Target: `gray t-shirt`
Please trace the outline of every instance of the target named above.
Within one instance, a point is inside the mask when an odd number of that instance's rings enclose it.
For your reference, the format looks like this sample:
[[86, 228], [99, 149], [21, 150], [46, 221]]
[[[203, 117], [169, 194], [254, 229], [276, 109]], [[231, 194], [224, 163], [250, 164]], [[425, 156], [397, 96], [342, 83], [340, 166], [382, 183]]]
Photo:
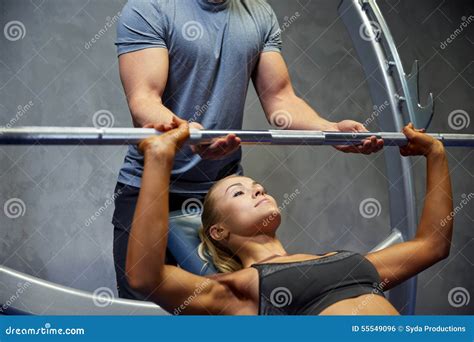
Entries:
[[[123, 9], [118, 26], [116, 43], [118, 55], [147, 48], [167, 48], [169, 55], [169, 72], [167, 84], [162, 97], [163, 104], [182, 119], [198, 122], [206, 129], [238, 130], [242, 129], [244, 106], [250, 80], [261, 52], [272, 51], [281, 51], [281, 34], [275, 14], [269, 4], [262, 0], [225, 0], [220, 3], [211, 3], [206, 0], [129, 0]], [[241, 149], [219, 161], [204, 160], [192, 153], [188, 146], [176, 155], [171, 180], [170, 191], [180, 193], [205, 193], [214, 182], [232, 173], [243, 173], [240, 165]], [[143, 158], [135, 146], [130, 146], [117, 181], [140, 188], [143, 165]]]

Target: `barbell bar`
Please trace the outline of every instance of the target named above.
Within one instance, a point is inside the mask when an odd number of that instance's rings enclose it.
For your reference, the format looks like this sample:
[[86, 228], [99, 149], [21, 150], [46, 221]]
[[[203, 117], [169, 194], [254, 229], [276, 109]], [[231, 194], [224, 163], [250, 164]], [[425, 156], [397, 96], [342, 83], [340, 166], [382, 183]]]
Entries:
[[[152, 128], [102, 128], [80, 127], [58, 127], [33, 126], [29, 127], [0, 127], [0, 145], [82, 145], [123, 145], [136, 144], [140, 141], [154, 134], [158, 135], [162, 133]], [[354, 133], [323, 131], [292, 130], [204, 130], [190, 129], [190, 137], [186, 143], [191, 144], [207, 144], [213, 139], [233, 133], [241, 139], [242, 144], [289, 145], [351, 145], [358, 144], [363, 140], [372, 136], [383, 139], [385, 146], [406, 146], [407, 140], [403, 133], [391, 132], [372, 132]], [[474, 134], [432, 133], [426, 133], [439, 140], [446, 146], [455, 147], [474, 147]]]

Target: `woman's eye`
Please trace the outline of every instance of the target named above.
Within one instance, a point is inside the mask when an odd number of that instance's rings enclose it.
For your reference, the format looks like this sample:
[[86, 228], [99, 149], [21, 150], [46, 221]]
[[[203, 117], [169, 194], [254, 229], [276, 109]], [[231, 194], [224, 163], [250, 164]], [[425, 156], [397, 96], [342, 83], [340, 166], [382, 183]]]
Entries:
[[244, 191], [238, 191], [234, 193], [233, 196], [234, 197], [236, 197], [244, 193], [242, 192]]

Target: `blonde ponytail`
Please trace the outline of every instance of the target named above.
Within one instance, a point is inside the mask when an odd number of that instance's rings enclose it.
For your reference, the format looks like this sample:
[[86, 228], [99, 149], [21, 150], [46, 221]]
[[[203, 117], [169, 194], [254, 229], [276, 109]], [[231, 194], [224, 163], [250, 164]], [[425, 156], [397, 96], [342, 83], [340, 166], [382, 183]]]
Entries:
[[[215, 204], [211, 194], [213, 190], [219, 182], [217, 182], [211, 187], [204, 200], [203, 209], [201, 217], [202, 225], [199, 231], [199, 235], [201, 242], [198, 247], [198, 253], [200, 258], [207, 263], [212, 262], [220, 273], [228, 273], [237, 271], [243, 268], [242, 264], [238, 256], [237, 256], [229, 249], [210, 237], [209, 232], [210, 227], [220, 221], [219, 220], [218, 210], [215, 209]], [[234, 175], [228, 177], [235, 177]]]

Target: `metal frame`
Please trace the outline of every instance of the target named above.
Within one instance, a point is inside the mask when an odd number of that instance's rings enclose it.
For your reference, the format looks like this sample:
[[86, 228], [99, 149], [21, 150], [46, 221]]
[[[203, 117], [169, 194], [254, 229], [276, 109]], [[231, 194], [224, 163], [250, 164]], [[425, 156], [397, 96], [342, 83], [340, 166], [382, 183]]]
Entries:
[[96, 294], [64, 286], [28, 275], [0, 265], [0, 314], [25, 315], [141, 315], [169, 315], [169, 313], [157, 305], [151, 302], [114, 298], [113, 294], [110, 289], [102, 288]]
[[[427, 127], [431, 120], [434, 106], [432, 93], [428, 99], [428, 104], [422, 107], [418, 102], [418, 61], [414, 62], [411, 74], [406, 76], [393, 38], [381, 12], [375, 0], [341, 0], [338, 9], [339, 14], [347, 29], [357, 52], [365, 73], [370, 92], [374, 105], [379, 105], [380, 112], [377, 119], [380, 129], [393, 132], [399, 132], [406, 123], [413, 122], [417, 128]], [[402, 234], [405, 241], [411, 239], [415, 236], [417, 225], [415, 195], [411, 161], [400, 156], [397, 151], [385, 148], [386, 173], [388, 180], [390, 207], [390, 218], [392, 230], [398, 228]], [[415, 314], [417, 278], [413, 277], [390, 291], [390, 300], [402, 314]], [[362, 35], [364, 31], [373, 33], [372, 37]], [[397, 88], [397, 80], [401, 88], [402, 95]], [[393, 72], [395, 68], [398, 80], [394, 78]], [[387, 102], [390, 106], [381, 106]]]

